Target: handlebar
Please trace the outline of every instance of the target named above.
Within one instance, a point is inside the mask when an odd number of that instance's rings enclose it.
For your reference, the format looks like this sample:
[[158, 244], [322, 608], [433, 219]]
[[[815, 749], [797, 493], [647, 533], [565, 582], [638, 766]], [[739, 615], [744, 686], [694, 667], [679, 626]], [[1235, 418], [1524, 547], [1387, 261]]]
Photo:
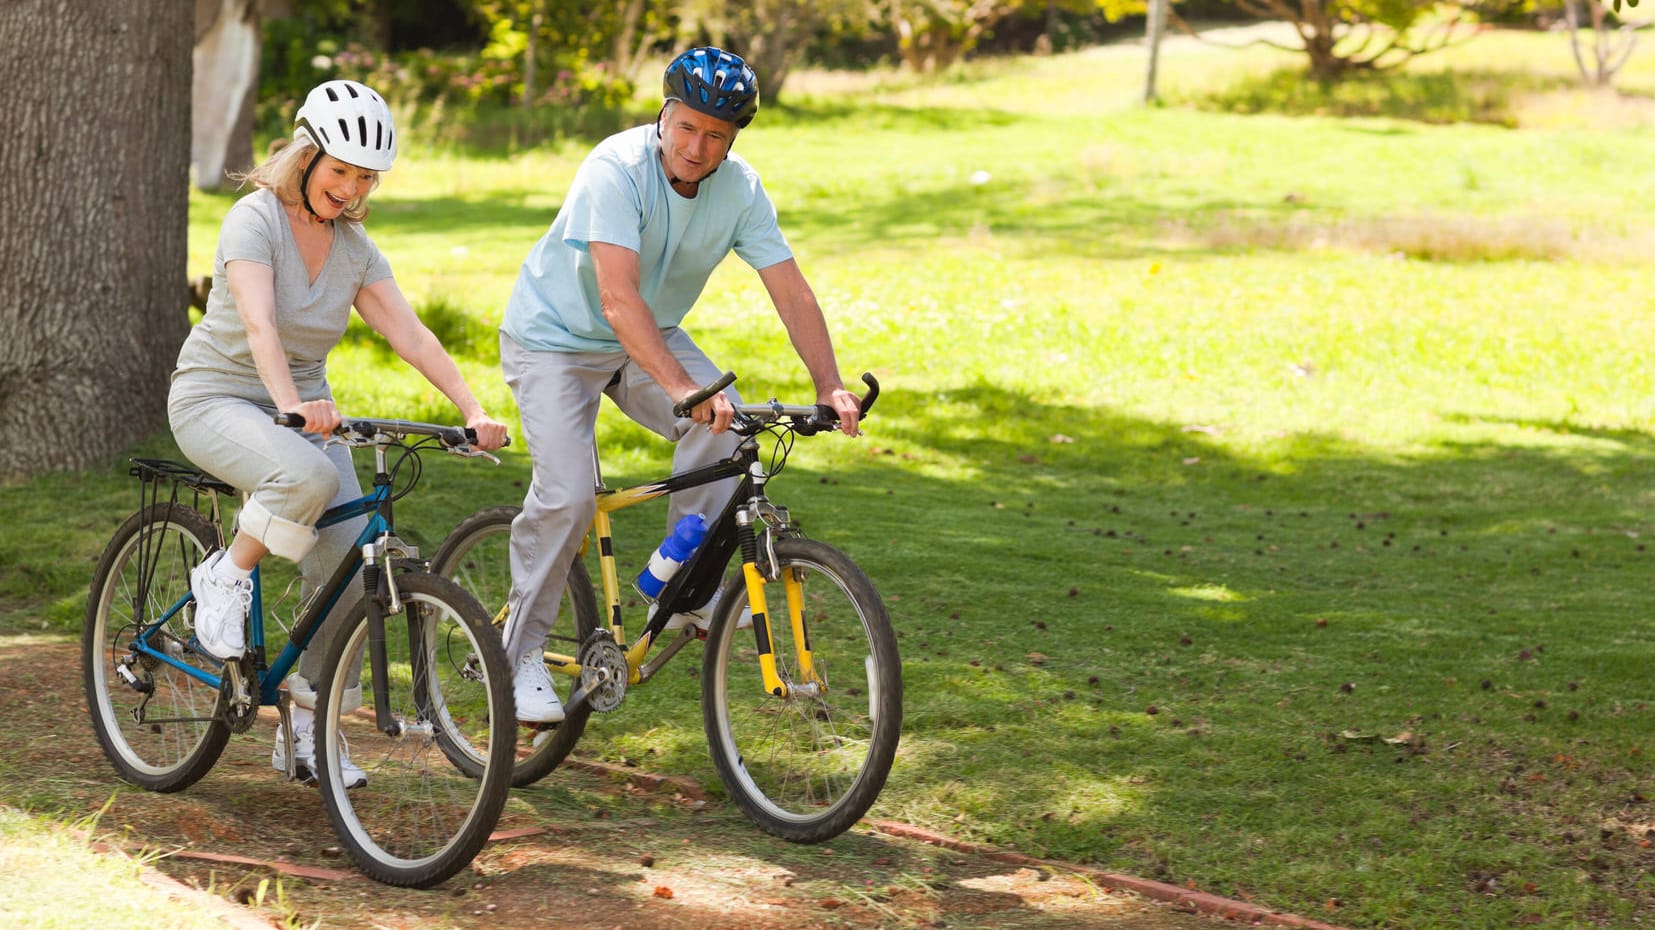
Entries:
[[[476, 431], [470, 428], [450, 426], [397, 419], [346, 418], [333, 433], [348, 440], [370, 441], [379, 434], [400, 438], [413, 435], [435, 437], [445, 449], [454, 450], [467, 449], [477, 442]], [[288, 412], [275, 414], [274, 421], [277, 425], [302, 430], [306, 419], [298, 413]], [[508, 436], [504, 445], [511, 445]]]
[[[752, 434], [761, 425], [785, 420], [796, 432], [806, 435], [836, 428], [839, 422], [838, 414], [832, 407], [823, 404], [805, 405], [786, 405], [772, 399], [768, 403], [734, 405], [736, 416], [731, 428], [739, 433]], [[673, 409], [676, 416], [687, 417], [693, 408], [721, 391], [737, 380], [734, 372], [726, 372], [712, 383], [683, 399]], [[868, 415], [880, 393], [879, 383], [871, 373], [865, 372], [860, 377], [869, 390], [858, 401], [860, 417], [864, 419]]]
[[727, 371], [710, 384], [700, 389], [676, 403], [673, 408], [674, 415], [681, 418], [688, 417], [694, 408], [734, 383], [737, 379], [733, 372]]

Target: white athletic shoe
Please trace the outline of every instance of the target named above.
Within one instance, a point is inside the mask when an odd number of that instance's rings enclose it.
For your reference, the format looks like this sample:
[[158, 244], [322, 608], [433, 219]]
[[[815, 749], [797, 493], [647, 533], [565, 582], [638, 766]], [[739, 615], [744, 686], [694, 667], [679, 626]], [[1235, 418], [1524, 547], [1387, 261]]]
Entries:
[[550, 723], [564, 721], [565, 714], [544, 661], [542, 650], [536, 648], [522, 655], [514, 670], [513, 687], [518, 721], [533, 723]]
[[[314, 711], [294, 705], [291, 709], [291, 717], [294, 729], [294, 778], [307, 784], [314, 784], [317, 780], [317, 766], [314, 729]], [[367, 782], [367, 773], [350, 760], [348, 744], [341, 735], [341, 772], [346, 789], [353, 789], [365, 786]], [[283, 727], [279, 723], [271, 759], [272, 765], [276, 770], [285, 774], [287, 770]]]
[[[715, 612], [722, 592], [718, 591], [704, 606], [695, 610], [677, 613], [670, 617], [662, 632], [670, 632], [692, 625], [703, 638], [709, 630], [711, 619]], [[744, 606], [737, 620], [737, 629], [751, 629], [752, 619], [750, 608]]]
[[220, 576], [215, 570], [220, 560], [227, 557], [226, 550], [218, 550], [200, 563], [191, 571], [191, 588], [195, 595], [195, 630], [198, 643], [203, 651], [220, 660], [239, 658], [246, 653], [245, 626], [252, 595], [251, 579], [231, 579]]

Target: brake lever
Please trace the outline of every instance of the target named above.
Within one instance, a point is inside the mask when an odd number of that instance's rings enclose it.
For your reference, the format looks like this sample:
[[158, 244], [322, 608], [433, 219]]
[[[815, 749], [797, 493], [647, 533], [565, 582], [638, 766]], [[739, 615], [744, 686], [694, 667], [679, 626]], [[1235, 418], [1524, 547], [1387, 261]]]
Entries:
[[500, 465], [501, 461], [498, 457], [487, 451], [468, 447], [451, 447], [449, 451], [462, 457], [477, 457], [486, 458], [496, 465]]

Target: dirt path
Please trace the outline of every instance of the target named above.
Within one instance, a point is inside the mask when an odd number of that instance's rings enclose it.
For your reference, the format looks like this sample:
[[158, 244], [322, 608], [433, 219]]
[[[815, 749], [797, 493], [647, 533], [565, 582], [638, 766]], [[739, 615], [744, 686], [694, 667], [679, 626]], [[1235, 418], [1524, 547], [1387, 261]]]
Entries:
[[261, 879], [280, 876], [286, 908], [264, 907], [260, 913], [269, 923], [328, 928], [543, 930], [550, 928], [787, 928], [895, 927], [1094, 928], [1101, 930], [1212, 930], [1232, 923], [1211, 915], [1212, 901], [1159, 902], [1134, 892], [1131, 881], [985, 850], [940, 846], [898, 825], [865, 825], [822, 846], [797, 846], [766, 837], [722, 802], [702, 800], [695, 784], [591, 765], [565, 769], [532, 789], [514, 791], [496, 835], [468, 871], [427, 892], [385, 887], [357, 875], [335, 845], [315, 790], [277, 778], [267, 763], [275, 717], [232, 741], [213, 773], [183, 793], [162, 796], [125, 786], [106, 762], [90, 730], [81, 689], [76, 645], [0, 636], [0, 765], [15, 775], [0, 788], [0, 804], [60, 810], [72, 820], [110, 804], [97, 829], [104, 841], [167, 854], [154, 867], [182, 884], [245, 904]]

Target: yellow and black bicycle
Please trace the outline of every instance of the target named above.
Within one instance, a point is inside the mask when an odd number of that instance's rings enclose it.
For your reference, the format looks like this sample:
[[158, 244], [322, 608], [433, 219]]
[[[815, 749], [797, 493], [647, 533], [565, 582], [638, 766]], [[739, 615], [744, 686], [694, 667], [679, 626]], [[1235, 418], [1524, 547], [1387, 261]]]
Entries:
[[[583, 732], [590, 713], [617, 709], [630, 688], [647, 682], [686, 645], [702, 637], [687, 626], [651, 653], [673, 613], [705, 605], [723, 585], [705, 637], [701, 682], [704, 724], [712, 758], [730, 797], [761, 829], [794, 842], [820, 842], [844, 832], [869, 809], [884, 785], [896, 752], [902, 716], [902, 678], [897, 646], [886, 606], [869, 578], [847, 555], [826, 543], [806, 538], [784, 508], [768, 497], [769, 482], [782, 470], [797, 438], [833, 431], [838, 419], [830, 407], [771, 403], [737, 405], [731, 429], [743, 438], [729, 459], [636, 486], [609, 489], [595, 460], [597, 510], [588, 542], [570, 568], [562, 608], [544, 657], [551, 670], [572, 679], [562, 723], [534, 725], [532, 745], [517, 761], [512, 784], [522, 787], [547, 775], [566, 757]], [[635, 640], [627, 640], [611, 513], [681, 490], [732, 477], [741, 478], [724, 511], [709, 523], [705, 540], [660, 592]], [[453, 578], [503, 621], [510, 587], [509, 535], [518, 507], [501, 505], [473, 514], [450, 533], [432, 559], [432, 571]], [[728, 373], [674, 408], [679, 416], [735, 381]], [[595, 540], [605, 609], [601, 614], [584, 559]], [[879, 393], [876, 379], [862, 375], [869, 390], [860, 403], [865, 415]], [[768, 456], [761, 453], [760, 434], [771, 436]], [[725, 579], [730, 562], [739, 552], [739, 570]]]

